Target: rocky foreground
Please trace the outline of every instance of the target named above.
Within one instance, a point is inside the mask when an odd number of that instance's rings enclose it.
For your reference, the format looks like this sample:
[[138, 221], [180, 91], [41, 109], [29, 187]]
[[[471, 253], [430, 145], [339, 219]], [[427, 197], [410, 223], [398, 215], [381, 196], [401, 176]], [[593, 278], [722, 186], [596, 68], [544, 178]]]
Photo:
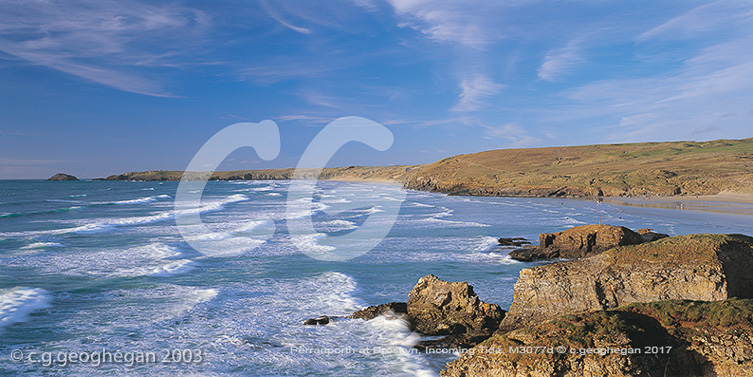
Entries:
[[[404, 320], [416, 331], [427, 336], [443, 336], [439, 339], [423, 341], [416, 345], [417, 349], [452, 348], [464, 354], [440, 373], [445, 377], [492, 377], [662, 376], [753, 376], [753, 274], [753, 238], [742, 235], [703, 234], [658, 238], [635, 233], [641, 241], [632, 245], [618, 246], [581, 259], [532, 267], [521, 271], [510, 312], [504, 312], [499, 306], [481, 301], [467, 282], [446, 282], [433, 275], [422, 277], [411, 291], [407, 303], [393, 303], [369, 307], [348, 317], [368, 320], [383, 315]], [[329, 316], [305, 321], [311, 325], [330, 323]], [[619, 234], [632, 235], [620, 229]], [[615, 238], [605, 237], [611, 243]], [[584, 227], [591, 230], [603, 228]]]

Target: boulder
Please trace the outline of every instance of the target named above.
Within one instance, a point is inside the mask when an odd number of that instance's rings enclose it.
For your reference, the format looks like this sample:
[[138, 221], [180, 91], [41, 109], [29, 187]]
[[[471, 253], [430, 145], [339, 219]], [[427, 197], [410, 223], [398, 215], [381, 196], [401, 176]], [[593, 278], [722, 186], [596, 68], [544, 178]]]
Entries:
[[753, 376], [753, 300], [731, 299], [717, 302], [669, 301], [633, 305], [613, 310], [589, 312], [558, 317], [545, 323], [496, 335], [467, 352], [460, 358], [447, 364], [447, 368], [440, 373], [444, 377], [503, 377], [532, 376], [549, 377], [610, 376]]
[[715, 301], [732, 297], [753, 298], [753, 277], [750, 273], [753, 268], [753, 238], [742, 235], [723, 235], [701, 234], [666, 238], [650, 243], [615, 248], [593, 257], [561, 263], [544, 265], [521, 270], [519, 278], [514, 287], [514, 301], [499, 328], [504, 331], [540, 323], [560, 315], [591, 310], [601, 310], [639, 302], [647, 302], [676, 299]]
[[319, 316], [319, 317], [308, 319], [303, 322], [303, 325], [325, 325], [329, 323], [330, 323], [331, 318], [328, 316]]
[[364, 309], [355, 312], [346, 318], [370, 320], [382, 315], [398, 318], [402, 318], [410, 321], [407, 315], [407, 303], [401, 302], [391, 302], [391, 303], [374, 306], [370, 306]]
[[669, 235], [668, 234], [660, 233], [653, 232], [652, 229], [640, 229], [636, 231], [641, 237], [644, 243], [645, 242], [652, 242], [660, 239], [669, 237]]
[[504, 316], [504, 311], [497, 305], [482, 302], [467, 282], [445, 282], [432, 274], [421, 278], [410, 292], [407, 307], [408, 314], [413, 320], [416, 330], [425, 335], [449, 335], [453, 334], [490, 335], [497, 329], [499, 323]]
[[75, 176], [62, 173], [58, 173], [47, 179], [47, 181], [79, 181], [79, 179]]
[[527, 241], [525, 238], [521, 237], [516, 237], [512, 238], [498, 238], [498, 242], [499, 246], [514, 246], [519, 247], [524, 245], [531, 244], [531, 242]]
[[581, 258], [596, 255], [614, 247], [638, 244], [644, 242], [641, 235], [625, 227], [606, 225], [583, 225], [560, 232], [552, 233], [540, 233], [540, 247], [510, 251], [511, 258], [523, 261], [530, 261], [538, 259], [565, 258]]

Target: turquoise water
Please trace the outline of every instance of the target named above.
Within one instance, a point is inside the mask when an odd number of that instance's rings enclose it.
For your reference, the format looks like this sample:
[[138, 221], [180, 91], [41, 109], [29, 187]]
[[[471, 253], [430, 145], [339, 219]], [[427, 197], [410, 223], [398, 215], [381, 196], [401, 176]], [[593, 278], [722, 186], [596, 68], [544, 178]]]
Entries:
[[[398, 197], [396, 188], [373, 184], [320, 182], [313, 206], [300, 215], [311, 215], [318, 234], [288, 236], [285, 223], [286, 181], [209, 182], [203, 196], [202, 218], [224, 242], [222, 256], [206, 256], [192, 249], [179, 234], [174, 219], [182, 214], [173, 205], [177, 182], [72, 182], [0, 181], [0, 375], [121, 375], [126, 374], [276, 376], [437, 376], [444, 363], [455, 356], [418, 354], [408, 350], [419, 338], [398, 321], [338, 320], [326, 326], [301, 326], [303, 320], [319, 315], [345, 315], [368, 305], [404, 300], [419, 277], [431, 273], [450, 281], [469, 281], [483, 300], [509, 308], [519, 270], [534, 265], [510, 260], [505, 249], [496, 248], [495, 237], [522, 236], [536, 241], [540, 232], [549, 232], [598, 221], [637, 229], [645, 227], [674, 235], [706, 232], [751, 234], [753, 217], [689, 210], [633, 207], [576, 200], [456, 197], [420, 192], [409, 192], [392, 231], [375, 249], [358, 258], [342, 262], [327, 262], [309, 258], [298, 250], [321, 248], [327, 237], [349, 233], [380, 208], [371, 206], [332, 215], [339, 203]], [[158, 362], [95, 363], [68, 360], [71, 353], [103, 352], [132, 354], [153, 352]], [[264, 218], [274, 218], [275, 234], [267, 239], [251, 232], [234, 232], [239, 224], [260, 224]], [[12, 361], [13, 351], [21, 353], [21, 361]], [[340, 350], [338, 354], [322, 354], [323, 350]]]

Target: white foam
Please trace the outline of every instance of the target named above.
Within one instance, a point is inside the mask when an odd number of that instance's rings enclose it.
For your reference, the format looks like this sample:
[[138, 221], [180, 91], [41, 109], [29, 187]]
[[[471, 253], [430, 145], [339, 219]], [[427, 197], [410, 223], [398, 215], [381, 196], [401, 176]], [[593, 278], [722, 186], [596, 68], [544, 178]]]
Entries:
[[134, 199], [118, 201], [112, 202], [112, 204], [120, 205], [139, 204], [152, 202], [156, 200], [156, 198], [152, 196], [148, 197], [145, 197]]
[[336, 249], [335, 247], [326, 245], [321, 245], [317, 243], [317, 240], [321, 239], [327, 236], [326, 234], [322, 233], [314, 233], [316, 234], [301, 235], [297, 235], [291, 236], [291, 241], [298, 249], [310, 252], [328, 252]]
[[356, 224], [350, 221], [344, 220], [333, 220], [331, 221], [316, 222], [315, 225], [318, 229], [329, 232], [334, 232], [348, 230], [352, 230], [357, 228]]
[[412, 202], [411, 205], [415, 207], [428, 208], [432, 208], [436, 207], [436, 206], [428, 204], [417, 202]]
[[311, 216], [318, 212], [323, 211], [330, 207], [325, 204], [320, 202], [314, 202], [312, 198], [302, 198], [287, 202], [287, 211], [285, 215], [287, 219], [294, 219], [306, 217]]
[[51, 307], [51, 298], [49, 292], [43, 289], [37, 288], [24, 288], [19, 287], [7, 290], [0, 290], [0, 329], [14, 323], [23, 322], [28, 320], [28, 315], [33, 311]]
[[152, 187], [148, 188], [143, 188], [140, 190], [145, 191], [154, 191], [154, 188], [150, 188]]
[[[170, 219], [179, 216], [191, 213], [200, 213], [219, 210], [223, 208], [226, 204], [249, 200], [247, 196], [240, 194], [235, 194], [222, 199], [210, 201], [202, 204], [201, 207], [160, 212], [154, 215], [117, 218], [87, 219], [88, 224], [70, 228], [42, 231], [12, 232], [0, 233], [0, 236], [15, 237], [30, 237], [38, 235], [57, 235], [70, 233], [85, 234], [99, 233], [111, 231], [116, 226], [142, 225]], [[166, 195], [163, 197], [170, 197]]]
[[499, 246], [499, 242], [497, 238], [489, 236], [484, 236], [479, 241], [477, 245], [474, 250], [480, 252], [484, 252], [492, 250]]
[[265, 195], [270, 196], [282, 196], [282, 194], [281, 193], [271, 192], [273, 193], [268, 193]]
[[191, 260], [181, 259], [152, 269], [148, 274], [150, 276], [167, 277], [188, 272], [195, 269], [199, 264]]
[[36, 242], [31, 244], [21, 247], [21, 249], [35, 249], [39, 248], [58, 247], [65, 247], [64, 245], [56, 242]]

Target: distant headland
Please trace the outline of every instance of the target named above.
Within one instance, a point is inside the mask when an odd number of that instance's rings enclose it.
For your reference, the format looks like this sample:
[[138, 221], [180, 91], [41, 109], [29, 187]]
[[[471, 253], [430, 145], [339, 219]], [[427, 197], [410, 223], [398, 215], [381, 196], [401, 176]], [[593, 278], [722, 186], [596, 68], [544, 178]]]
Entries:
[[[449, 157], [430, 164], [373, 167], [355, 166], [323, 169], [319, 178], [326, 180], [364, 181], [388, 181], [401, 183], [405, 188], [459, 195], [521, 197], [630, 197], [715, 195], [724, 192], [753, 194], [753, 138], [739, 140], [719, 140], [704, 142], [660, 142], [495, 150]], [[295, 168], [247, 170], [209, 172], [191, 172], [189, 176], [195, 179], [228, 180], [292, 180]], [[160, 171], [133, 172], [110, 176], [99, 180], [169, 181], [181, 180], [184, 171]], [[299, 172], [299, 178], [316, 179], [315, 170]]]

